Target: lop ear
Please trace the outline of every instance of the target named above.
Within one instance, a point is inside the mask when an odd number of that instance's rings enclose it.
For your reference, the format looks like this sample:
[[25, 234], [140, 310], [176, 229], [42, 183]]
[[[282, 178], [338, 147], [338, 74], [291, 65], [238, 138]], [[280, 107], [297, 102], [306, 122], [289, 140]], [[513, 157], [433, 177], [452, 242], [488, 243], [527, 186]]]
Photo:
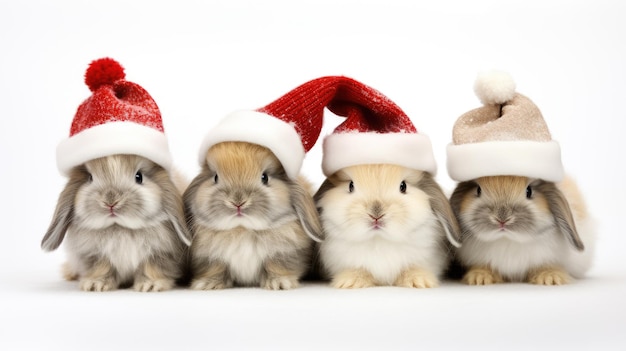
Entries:
[[187, 226], [191, 233], [191, 239], [194, 235], [193, 204], [193, 202], [201, 185], [207, 180], [210, 179], [211, 175], [210, 171], [206, 165], [202, 170], [191, 182], [184, 192], [182, 197], [184, 206], [184, 213], [186, 221]]
[[317, 242], [323, 241], [325, 236], [322, 227], [318, 212], [312, 197], [310, 193], [306, 190], [307, 186], [306, 182], [303, 178], [299, 178], [298, 180], [290, 184], [290, 195], [293, 207], [302, 224], [304, 230], [310, 238]]
[[313, 199], [316, 204], [324, 195], [327, 191], [335, 187], [333, 183], [327, 178], [326, 178], [320, 187], [314, 195]]
[[163, 209], [180, 240], [188, 246], [190, 246], [192, 238], [187, 226], [184, 210], [184, 206], [182, 198], [178, 190], [172, 181], [169, 178], [163, 185], [162, 203]]
[[562, 192], [558, 189], [554, 183], [546, 182], [542, 182], [537, 186], [537, 190], [545, 196], [549, 208], [554, 218], [557, 227], [568, 239], [571, 244], [579, 251], [584, 251], [584, 245], [578, 234], [571, 209], [567, 200]]
[[77, 167], [71, 171], [69, 179], [65, 187], [59, 196], [53, 218], [46, 233], [41, 242], [41, 248], [45, 251], [52, 251], [58, 248], [62, 242], [66, 232], [72, 222], [74, 215], [74, 206], [75, 200], [78, 190], [88, 177], [87, 171], [82, 167]]
[[429, 196], [431, 208], [444, 230], [447, 238], [450, 243], [457, 248], [461, 246], [461, 232], [460, 227], [448, 200], [439, 185], [436, 183], [431, 174], [424, 172], [418, 184], [418, 188], [425, 192]]

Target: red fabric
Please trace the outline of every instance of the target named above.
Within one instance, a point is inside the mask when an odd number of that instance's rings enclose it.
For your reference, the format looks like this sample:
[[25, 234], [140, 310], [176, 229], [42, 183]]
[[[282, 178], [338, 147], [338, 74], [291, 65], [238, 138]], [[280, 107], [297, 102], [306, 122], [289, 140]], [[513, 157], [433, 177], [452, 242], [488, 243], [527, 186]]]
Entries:
[[101, 85], [111, 85], [117, 81], [125, 78], [124, 68], [116, 61], [110, 58], [103, 58], [94, 61], [90, 64], [85, 74], [85, 82], [91, 91], [96, 91]]
[[348, 132], [409, 133], [416, 133], [417, 131], [410, 119], [394, 102], [376, 90], [353, 79], [341, 76], [329, 76], [312, 80], [299, 86], [283, 96], [259, 110], [289, 123], [293, 123], [296, 130], [300, 136], [304, 147], [307, 152], [313, 147], [321, 132], [323, 121], [323, 112], [325, 107], [339, 116], [347, 117], [345, 121], [335, 129], [336, 133]]
[[92, 96], [85, 100], [78, 108], [70, 129], [70, 136], [95, 126], [111, 122], [127, 121], [150, 127], [162, 132], [164, 131], [160, 112], [156, 103], [142, 87], [134, 83], [123, 80], [124, 76], [123, 69], [118, 63], [111, 59], [106, 58], [92, 62], [86, 72], [85, 81], [93, 92]]

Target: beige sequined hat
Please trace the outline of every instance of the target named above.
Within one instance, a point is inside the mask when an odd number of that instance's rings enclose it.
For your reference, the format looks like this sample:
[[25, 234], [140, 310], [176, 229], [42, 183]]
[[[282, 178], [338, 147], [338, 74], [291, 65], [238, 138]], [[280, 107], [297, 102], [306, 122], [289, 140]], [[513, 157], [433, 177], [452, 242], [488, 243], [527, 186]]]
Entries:
[[561, 181], [564, 175], [559, 144], [553, 140], [541, 112], [529, 98], [515, 91], [515, 83], [508, 73], [494, 71], [480, 74], [475, 83], [474, 90], [484, 106], [470, 111], [459, 117], [453, 128], [453, 142], [447, 146], [447, 167], [450, 177], [457, 181], [465, 181], [481, 177], [506, 175], [523, 176], [551, 181]]

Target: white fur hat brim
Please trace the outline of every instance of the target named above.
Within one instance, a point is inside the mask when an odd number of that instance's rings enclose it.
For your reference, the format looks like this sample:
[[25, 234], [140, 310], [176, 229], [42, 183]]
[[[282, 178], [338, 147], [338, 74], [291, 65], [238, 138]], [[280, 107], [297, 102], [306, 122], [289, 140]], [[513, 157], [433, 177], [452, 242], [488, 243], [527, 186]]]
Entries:
[[219, 122], [203, 139], [199, 152], [199, 162], [201, 166], [206, 162], [206, 155], [211, 146], [224, 142], [246, 142], [261, 145], [271, 150], [281, 163], [287, 174], [291, 179], [295, 179], [299, 174], [305, 155], [305, 151], [300, 137], [292, 123], [288, 123], [268, 114], [256, 111], [243, 110], [231, 113]]
[[329, 176], [343, 168], [351, 166], [369, 164], [392, 164], [428, 172], [435, 176], [437, 168], [430, 140], [426, 135], [414, 133], [387, 133], [365, 132], [345, 132], [331, 134], [325, 137], [323, 144], [323, 155], [322, 168], [324, 175]]
[[166, 135], [161, 131], [132, 122], [110, 122], [92, 127], [61, 141], [57, 147], [57, 167], [62, 174], [68, 175], [72, 168], [94, 159], [117, 154], [131, 154], [144, 157], [158, 164], [167, 170], [171, 168], [172, 160]]
[[456, 145], [451, 143], [447, 147], [447, 167], [449, 175], [455, 181], [466, 181], [487, 176], [522, 176], [541, 179], [548, 181], [557, 182], [563, 180], [564, 172], [561, 159], [561, 151], [558, 142], [554, 141], [541, 142], [537, 141], [489, 141], [483, 142]]

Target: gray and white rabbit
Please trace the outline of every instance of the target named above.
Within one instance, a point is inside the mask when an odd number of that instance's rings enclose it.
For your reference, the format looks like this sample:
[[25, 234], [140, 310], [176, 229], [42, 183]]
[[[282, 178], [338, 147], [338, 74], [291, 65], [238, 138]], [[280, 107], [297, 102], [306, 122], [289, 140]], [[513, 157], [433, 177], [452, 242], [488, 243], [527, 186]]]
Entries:
[[185, 248], [190, 242], [191, 238], [186, 226], [182, 198], [165, 169], [146, 158], [134, 155], [114, 155], [95, 159], [73, 168], [70, 172], [68, 183], [60, 194], [51, 224], [41, 243], [42, 248], [46, 251], [56, 250], [63, 241], [69, 258], [64, 266], [64, 277], [69, 280], [79, 280], [80, 288], [86, 291], [105, 291], [131, 285], [136, 291], [160, 291], [170, 289], [183, 274]]

